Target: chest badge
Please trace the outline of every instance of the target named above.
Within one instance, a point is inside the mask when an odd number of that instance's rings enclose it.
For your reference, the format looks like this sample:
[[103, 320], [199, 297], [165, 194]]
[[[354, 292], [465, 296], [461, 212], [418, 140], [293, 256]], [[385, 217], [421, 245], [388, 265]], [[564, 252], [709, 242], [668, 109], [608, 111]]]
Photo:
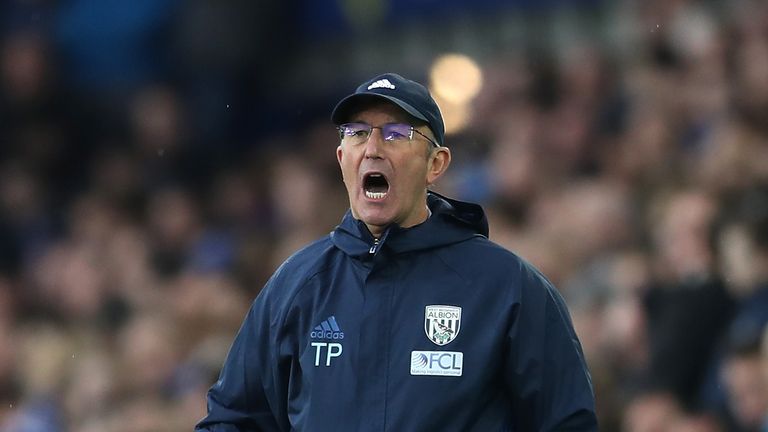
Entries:
[[456, 306], [436, 305], [428, 305], [425, 309], [425, 319], [424, 326], [426, 335], [431, 341], [439, 346], [443, 346], [453, 341], [459, 333], [461, 325], [461, 307]]

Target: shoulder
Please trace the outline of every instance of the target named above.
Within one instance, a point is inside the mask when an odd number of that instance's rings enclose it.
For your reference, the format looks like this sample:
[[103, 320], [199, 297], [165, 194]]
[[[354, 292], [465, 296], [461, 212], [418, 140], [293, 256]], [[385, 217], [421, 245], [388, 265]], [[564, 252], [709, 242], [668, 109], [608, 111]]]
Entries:
[[287, 306], [295, 296], [306, 284], [312, 277], [328, 268], [333, 263], [336, 249], [333, 245], [328, 234], [298, 250], [285, 260], [275, 271], [257, 297], [256, 301], [265, 301], [277, 306], [282, 305]]
[[444, 259], [448, 261], [457, 268], [473, 268], [485, 271], [491, 270], [497, 273], [517, 274], [523, 271], [535, 271], [535, 268], [517, 254], [497, 244], [485, 237], [479, 235], [462, 242], [454, 244], [442, 250], [442, 255]]
[[510, 287], [515, 287], [513, 296], [517, 298], [521, 290], [531, 290], [545, 292], [556, 290], [551, 282], [532, 264], [517, 254], [482, 236], [478, 236], [466, 241], [452, 245], [439, 252], [441, 258], [447, 266], [460, 275], [463, 279], [476, 282], [482, 282], [481, 285], [496, 286], [500, 284]]
[[290, 256], [277, 268], [268, 285], [272, 285], [277, 282], [284, 284], [293, 285], [300, 284], [328, 266], [329, 264], [329, 256], [335, 248], [330, 240], [330, 236], [327, 235], [305, 246], [294, 253]]
[[328, 235], [301, 248], [284, 261], [275, 271], [253, 301], [244, 322], [243, 327], [249, 329], [253, 332], [265, 332], [269, 329], [275, 336], [282, 327], [287, 312], [303, 288], [310, 285], [306, 282], [324, 269], [329, 267], [329, 263], [333, 262], [334, 249]]

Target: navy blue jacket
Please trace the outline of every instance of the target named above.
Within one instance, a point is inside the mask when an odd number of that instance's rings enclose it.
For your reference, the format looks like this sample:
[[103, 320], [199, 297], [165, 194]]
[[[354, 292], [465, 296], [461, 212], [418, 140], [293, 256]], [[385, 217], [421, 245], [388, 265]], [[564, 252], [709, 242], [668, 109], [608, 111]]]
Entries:
[[219, 379], [208, 392], [208, 415], [197, 425], [198, 430], [223, 431], [597, 431], [592, 383], [564, 301], [550, 283], [531, 265], [487, 239], [488, 223], [480, 206], [451, 200], [430, 192], [427, 203], [433, 214], [425, 223], [406, 229], [392, 225], [376, 243], [364, 224], [347, 213], [340, 225], [328, 236], [295, 253], [276, 272], [254, 302], [232, 346]]

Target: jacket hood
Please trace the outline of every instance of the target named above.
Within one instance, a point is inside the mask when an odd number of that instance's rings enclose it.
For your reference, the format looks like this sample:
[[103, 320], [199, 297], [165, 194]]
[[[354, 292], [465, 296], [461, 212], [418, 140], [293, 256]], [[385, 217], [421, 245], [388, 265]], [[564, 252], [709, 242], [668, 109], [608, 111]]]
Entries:
[[[379, 245], [396, 253], [400, 253], [443, 246], [463, 241], [476, 236], [488, 237], [488, 224], [486, 216], [482, 208], [476, 204], [451, 199], [430, 191], [427, 196], [427, 206], [433, 214], [421, 224], [408, 228], [402, 228], [395, 224], [389, 226], [379, 240]], [[350, 256], [369, 256], [374, 239], [364, 222], [354, 218], [348, 209], [342, 221], [330, 235], [334, 245]]]

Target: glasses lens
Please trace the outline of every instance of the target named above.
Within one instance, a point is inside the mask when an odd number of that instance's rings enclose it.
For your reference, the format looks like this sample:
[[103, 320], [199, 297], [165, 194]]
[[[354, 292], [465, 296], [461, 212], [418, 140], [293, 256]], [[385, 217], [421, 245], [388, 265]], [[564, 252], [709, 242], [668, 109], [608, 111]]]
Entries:
[[371, 126], [363, 123], [346, 123], [339, 126], [342, 140], [355, 144], [361, 143], [366, 141], [371, 131]]
[[410, 139], [411, 133], [411, 126], [407, 124], [391, 123], [392, 124], [387, 124], [382, 127], [383, 138], [388, 141], [393, 141], [406, 140]]

